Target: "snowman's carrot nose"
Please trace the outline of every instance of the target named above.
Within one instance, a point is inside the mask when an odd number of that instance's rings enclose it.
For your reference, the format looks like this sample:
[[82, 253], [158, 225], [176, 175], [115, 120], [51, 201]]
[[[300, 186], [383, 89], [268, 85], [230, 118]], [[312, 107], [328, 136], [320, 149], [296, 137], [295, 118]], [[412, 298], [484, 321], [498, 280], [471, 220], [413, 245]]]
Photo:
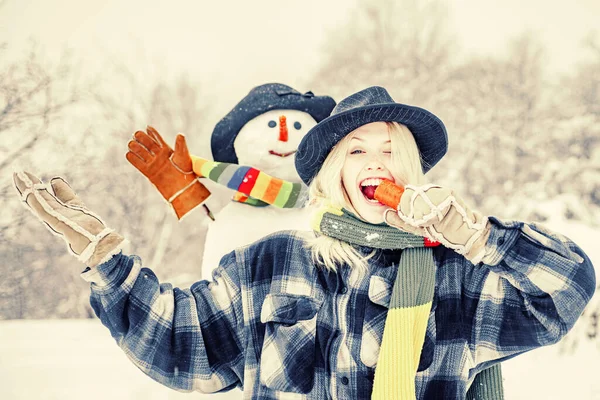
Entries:
[[286, 122], [286, 118], [284, 114], [279, 117], [280, 126], [279, 139], [279, 141], [286, 142], [288, 141], [288, 130]]
[[404, 191], [403, 187], [397, 185], [390, 181], [384, 180], [378, 186], [374, 193], [374, 198], [380, 202], [394, 209], [397, 209], [400, 202], [401, 197]]

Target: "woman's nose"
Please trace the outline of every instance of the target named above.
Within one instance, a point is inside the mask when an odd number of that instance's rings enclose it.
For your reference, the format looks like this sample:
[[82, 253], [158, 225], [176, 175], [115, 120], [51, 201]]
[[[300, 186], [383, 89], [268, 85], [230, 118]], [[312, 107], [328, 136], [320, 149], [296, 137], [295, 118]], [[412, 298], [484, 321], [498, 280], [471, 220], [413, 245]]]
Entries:
[[375, 159], [370, 159], [365, 165], [365, 169], [368, 171], [380, 171], [384, 170], [384, 166], [383, 165], [379, 160]]

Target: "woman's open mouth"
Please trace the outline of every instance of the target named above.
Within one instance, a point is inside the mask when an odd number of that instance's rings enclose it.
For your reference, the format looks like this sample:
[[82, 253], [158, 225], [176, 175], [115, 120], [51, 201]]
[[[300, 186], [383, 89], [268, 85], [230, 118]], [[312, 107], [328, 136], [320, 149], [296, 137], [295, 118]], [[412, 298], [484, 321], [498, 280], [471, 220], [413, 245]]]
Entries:
[[278, 156], [283, 158], [289, 156], [293, 154], [298, 150], [294, 150], [289, 152], [281, 153], [271, 150], [269, 150], [269, 154]]
[[375, 192], [377, 188], [384, 180], [383, 178], [368, 178], [360, 182], [360, 189], [363, 195], [369, 203], [378, 204], [382, 204], [377, 200], [375, 198]]

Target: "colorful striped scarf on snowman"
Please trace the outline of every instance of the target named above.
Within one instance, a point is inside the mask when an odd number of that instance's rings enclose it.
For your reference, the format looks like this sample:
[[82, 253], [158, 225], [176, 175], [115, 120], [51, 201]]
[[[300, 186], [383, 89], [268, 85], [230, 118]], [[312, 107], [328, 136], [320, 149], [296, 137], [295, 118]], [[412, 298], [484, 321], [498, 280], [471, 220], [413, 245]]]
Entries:
[[255, 206], [263, 206], [272, 205], [279, 208], [302, 208], [307, 198], [308, 188], [302, 183], [294, 183], [272, 177], [256, 168], [234, 164], [206, 160], [192, 155], [193, 170], [196, 175], [206, 178], [236, 191], [232, 200]]
[[376, 369], [372, 399], [415, 399], [415, 379], [423, 345], [434, 293], [436, 271], [431, 248], [440, 244], [422, 237], [404, 232], [385, 224], [375, 225], [364, 222], [345, 210], [334, 206], [325, 206], [316, 213], [312, 222], [313, 229], [322, 234], [352, 244], [379, 249], [403, 249], [397, 275], [392, 292]]

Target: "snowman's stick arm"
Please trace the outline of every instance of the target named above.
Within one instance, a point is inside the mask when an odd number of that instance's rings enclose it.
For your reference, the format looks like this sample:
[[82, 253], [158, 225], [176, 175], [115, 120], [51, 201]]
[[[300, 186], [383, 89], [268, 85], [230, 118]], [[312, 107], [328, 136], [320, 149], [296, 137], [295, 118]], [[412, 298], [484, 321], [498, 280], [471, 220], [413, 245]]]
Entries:
[[197, 176], [206, 178], [252, 198], [261, 201], [279, 208], [296, 208], [303, 207], [307, 197], [308, 189], [303, 183], [294, 183], [273, 177], [255, 168], [246, 166], [241, 166], [236, 164], [217, 162], [211, 161], [198, 157], [192, 155], [193, 170]]

